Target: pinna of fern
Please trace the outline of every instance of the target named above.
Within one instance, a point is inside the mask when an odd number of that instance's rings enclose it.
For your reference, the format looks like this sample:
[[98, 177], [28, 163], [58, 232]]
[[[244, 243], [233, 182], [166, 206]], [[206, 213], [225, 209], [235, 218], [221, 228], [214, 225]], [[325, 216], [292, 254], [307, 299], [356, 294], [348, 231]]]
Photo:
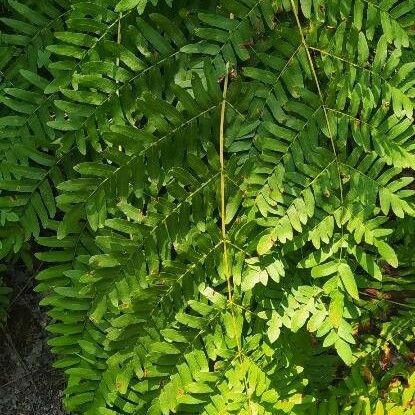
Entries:
[[0, 98], [0, 136], [1, 148], [0, 187], [1, 191], [0, 200], [1, 211], [0, 232], [1, 238], [0, 259], [7, 258], [18, 253], [29, 266], [31, 262], [30, 243], [33, 237], [39, 236], [41, 229], [49, 228], [49, 219], [54, 218], [56, 211], [53, 188], [63, 179], [61, 161], [52, 144], [56, 137], [55, 133], [47, 124], [53, 111], [53, 100], [44, 94], [44, 89], [53, 78], [54, 71], [50, 69], [51, 59], [46, 47], [53, 40], [53, 32], [62, 28], [64, 18], [68, 11], [69, 5], [66, 1], [24, 2], [11, 0], [3, 6], [4, 12], [0, 19], [1, 39], [1, 61], [0, 68], [2, 75], [0, 86], [2, 92]]
[[[144, 2], [74, 2], [47, 50], [53, 55], [49, 68], [55, 79], [45, 87], [45, 95], [54, 103], [53, 118], [44, 125], [55, 133], [51, 156], [63, 158], [64, 172], [50, 177], [57, 190], [56, 209], [61, 213], [35, 234], [37, 243], [44, 247], [36, 256], [49, 265], [38, 274], [38, 290], [48, 293], [43, 302], [56, 322], [48, 328], [55, 336], [50, 343], [68, 377], [65, 403], [75, 413], [114, 415], [141, 413], [260, 414], [410, 413], [414, 389], [410, 370], [408, 333], [399, 338], [389, 328], [413, 325], [411, 305], [402, 312], [386, 303], [380, 346], [400, 348], [400, 384], [389, 388], [390, 397], [382, 396], [387, 380], [378, 383], [367, 373], [377, 373], [378, 348], [363, 328], [366, 320], [379, 317], [384, 299], [367, 297], [366, 292], [403, 291], [412, 285], [411, 265], [405, 256], [407, 232], [392, 232], [410, 226], [415, 215], [412, 182], [414, 163], [412, 25], [415, 21], [413, 1], [276, 1]], [[338, 385], [333, 382], [339, 370], [347, 376]]]
[[[9, 268], [19, 257], [30, 269], [33, 261], [30, 244], [34, 237], [39, 236], [40, 229], [49, 228], [48, 220], [54, 216], [56, 211], [52, 186], [61, 180], [61, 175], [57, 174], [54, 155], [50, 154], [51, 150], [50, 145], [55, 136], [54, 131], [46, 126], [54, 103], [42, 92], [53, 76], [47, 69], [50, 62], [50, 54], [44, 49], [53, 39], [52, 32], [60, 27], [69, 5], [65, 1], [23, 2], [10, 0], [1, 5], [0, 30], [0, 197], [0, 257], [2, 270]], [[10, 288], [0, 285], [0, 313], [2, 318], [6, 316]]]

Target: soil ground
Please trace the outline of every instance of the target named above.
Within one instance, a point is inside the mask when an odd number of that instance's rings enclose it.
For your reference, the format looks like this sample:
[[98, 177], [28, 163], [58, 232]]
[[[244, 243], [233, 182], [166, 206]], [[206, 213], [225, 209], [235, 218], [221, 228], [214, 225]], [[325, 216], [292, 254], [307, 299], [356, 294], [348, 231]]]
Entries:
[[53, 357], [50, 352], [47, 343], [47, 334], [45, 327], [49, 322], [44, 310], [39, 307], [39, 295], [33, 292], [33, 277], [29, 276], [20, 270], [10, 270], [5, 279], [6, 284], [14, 290], [11, 296], [11, 303], [6, 324], [0, 328], [0, 415], [70, 415], [62, 409], [62, 391], [64, 387], [64, 379], [62, 373], [56, 369], [52, 368]]

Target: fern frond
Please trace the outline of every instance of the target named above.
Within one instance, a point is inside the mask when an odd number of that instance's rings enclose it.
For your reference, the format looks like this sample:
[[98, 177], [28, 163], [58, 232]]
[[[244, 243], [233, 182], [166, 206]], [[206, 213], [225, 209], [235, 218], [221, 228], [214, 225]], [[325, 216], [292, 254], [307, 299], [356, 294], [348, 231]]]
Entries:
[[[50, 344], [69, 380], [64, 395], [67, 408], [75, 413], [92, 415], [196, 413], [203, 414], [264, 414], [409, 413], [413, 395], [413, 377], [410, 373], [412, 300], [396, 297], [413, 288], [411, 243], [415, 212], [413, 183], [414, 157], [414, 126], [413, 0], [397, 1], [355, 0], [351, 1], [291, 0], [149, 1], [75, 2], [61, 15], [47, 11], [50, 0], [25, 23], [3, 19], [3, 23], [20, 33], [5, 36], [11, 46], [29, 50], [38, 26], [47, 26], [40, 51], [47, 50], [47, 65], [19, 67], [18, 84], [5, 88], [1, 101], [1, 258], [33, 238], [41, 248], [36, 257], [47, 265], [36, 278], [52, 319]], [[386, 363], [385, 352], [397, 352], [395, 361]], [[10, 2], [25, 19], [26, 7]], [[378, 326], [378, 336], [366, 327]], [[65, 10], [64, 3], [56, 2], [56, 9]], [[42, 16], [51, 17], [49, 27]]]

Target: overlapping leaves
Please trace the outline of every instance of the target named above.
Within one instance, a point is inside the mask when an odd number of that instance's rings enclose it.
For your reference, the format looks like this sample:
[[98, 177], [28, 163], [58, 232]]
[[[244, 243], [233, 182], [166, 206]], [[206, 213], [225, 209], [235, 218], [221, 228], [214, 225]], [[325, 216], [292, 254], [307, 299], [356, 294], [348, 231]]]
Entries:
[[[1, 187], [4, 256], [34, 236], [42, 248], [36, 256], [47, 265], [38, 276], [38, 290], [48, 293], [42, 304], [50, 306], [54, 337], [50, 343], [69, 379], [64, 402], [75, 413], [114, 415], [140, 413], [264, 414], [375, 413], [408, 414], [413, 396], [413, 378], [409, 372], [412, 309], [410, 303], [397, 315], [381, 292], [402, 292], [413, 284], [408, 249], [415, 211], [413, 181], [413, 103], [414, 67], [412, 52], [413, 1], [253, 1], [125, 1], [58, 3], [40, 9], [51, 18], [49, 26], [35, 13], [33, 26], [53, 27], [54, 41], [47, 37], [36, 67], [20, 69], [20, 76], [33, 86], [5, 87], [3, 120], [5, 148]], [[28, 22], [2, 21], [18, 33], [5, 38], [12, 45], [27, 47], [34, 32]], [[388, 346], [398, 349], [403, 363], [382, 375], [374, 368]], [[386, 316], [378, 344], [363, 328], [372, 314]], [[349, 374], [341, 385], [332, 385], [336, 370]], [[27, 20], [26, 8], [13, 1], [9, 4]], [[390, 385], [391, 399], [382, 399], [380, 389]], [[399, 370], [399, 384], [387, 384]]]

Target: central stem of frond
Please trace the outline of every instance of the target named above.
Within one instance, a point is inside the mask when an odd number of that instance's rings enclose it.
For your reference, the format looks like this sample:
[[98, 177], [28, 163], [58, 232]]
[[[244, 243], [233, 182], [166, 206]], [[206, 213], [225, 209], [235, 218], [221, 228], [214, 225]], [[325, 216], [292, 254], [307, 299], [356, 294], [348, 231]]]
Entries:
[[220, 193], [221, 215], [221, 230], [223, 242], [223, 250], [224, 248], [223, 256], [225, 277], [226, 277], [228, 288], [228, 295], [229, 301], [232, 301], [232, 291], [229, 268], [227, 247], [226, 226], [226, 215], [225, 192], [225, 176], [224, 145], [224, 136], [225, 120], [226, 100], [229, 78], [229, 63], [227, 63], [223, 89], [223, 96], [221, 106], [220, 117], [219, 140], [220, 171]]

